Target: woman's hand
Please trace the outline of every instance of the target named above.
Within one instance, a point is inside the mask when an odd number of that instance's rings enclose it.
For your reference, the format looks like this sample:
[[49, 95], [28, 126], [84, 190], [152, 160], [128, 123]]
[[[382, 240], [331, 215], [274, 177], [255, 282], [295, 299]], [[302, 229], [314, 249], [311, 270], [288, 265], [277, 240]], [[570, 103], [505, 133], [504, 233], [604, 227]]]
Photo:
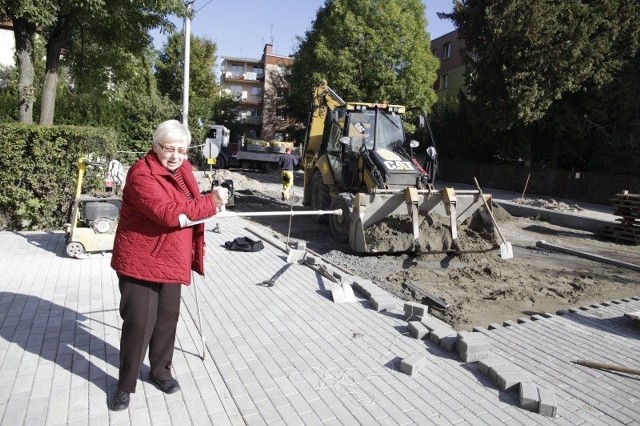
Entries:
[[218, 186], [212, 188], [211, 193], [214, 199], [216, 207], [222, 208], [227, 204], [229, 196], [229, 192], [227, 188]]

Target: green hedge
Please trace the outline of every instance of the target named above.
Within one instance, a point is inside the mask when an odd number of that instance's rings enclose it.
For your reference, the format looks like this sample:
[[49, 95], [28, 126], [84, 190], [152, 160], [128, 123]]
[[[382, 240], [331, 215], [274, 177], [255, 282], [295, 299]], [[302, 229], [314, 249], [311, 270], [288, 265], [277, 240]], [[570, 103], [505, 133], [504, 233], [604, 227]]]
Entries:
[[[0, 124], [0, 212], [0, 230], [60, 230], [67, 219], [67, 211], [76, 191], [79, 159], [90, 155], [104, 159], [114, 157], [117, 147], [117, 133], [109, 129], [88, 127], [68, 126], [46, 126], [11, 124]], [[104, 170], [92, 168], [87, 171], [82, 193], [90, 192], [101, 189]]]

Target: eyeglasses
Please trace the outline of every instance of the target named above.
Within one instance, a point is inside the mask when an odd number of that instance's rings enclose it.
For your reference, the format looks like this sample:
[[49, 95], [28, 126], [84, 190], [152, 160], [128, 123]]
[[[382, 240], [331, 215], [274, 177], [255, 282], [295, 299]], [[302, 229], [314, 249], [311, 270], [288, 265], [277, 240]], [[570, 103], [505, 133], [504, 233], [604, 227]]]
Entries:
[[179, 155], [183, 155], [183, 156], [188, 154], [188, 148], [184, 147], [178, 147], [180, 148], [172, 147], [166, 147], [160, 144], [158, 144], [158, 145], [164, 153], [166, 153], [171, 154], [176, 153]]

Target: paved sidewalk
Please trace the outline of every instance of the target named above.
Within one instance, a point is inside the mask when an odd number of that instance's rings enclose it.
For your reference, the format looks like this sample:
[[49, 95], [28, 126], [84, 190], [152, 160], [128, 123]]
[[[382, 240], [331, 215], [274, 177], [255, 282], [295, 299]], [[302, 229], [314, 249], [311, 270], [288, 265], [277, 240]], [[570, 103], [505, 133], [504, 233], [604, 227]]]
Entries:
[[[588, 368], [572, 363], [579, 358], [640, 369], [640, 331], [622, 315], [640, 310], [640, 297], [574, 309], [562, 315], [552, 314], [478, 328], [474, 336], [487, 336], [490, 356], [499, 357], [517, 366], [535, 386], [554, 394], [557, 411], [555, 419], [520, 408], [518, 392], [500, 390], [475, 362], [463, 362], [459, 356], [425, 340], [410, 337], [402, 302], [396, 299], [394, 308], [379, 313], [361, 293], [356, 303], [333, 303], [328, 280], [307, 265], [289, 264], [282, 243], [269, 244], [269, 235], [258, 236], [250, 230], [249, 222], [239, 218], [221, 219], [222, 233], [212, 232], [215, 220], [207, 225], [206, 277], [195, 280], [207, 351], [203, 361], [195, 287], [185, 288], [173, 368], [183, 390], [167, 396], [145, 380], [148, 373], [147, 361], [128, 410], [110, 413], [106, 404], [116, 385], [120, 324], [116, 275], [109, 266], [110, 255], [96, 255], [84, 260], [66, 258], [63, 233], [0, 233], [0, 328], [0, 424], [16, 426], [24, 424], [241, 425], [328, 425], [495, 424], [523, 425], [640, 424], [640, 381], [637, 376]], [[250, 253], [226, 251], [223, 243], [243, 235], [266, 241], [265, 250]], [[424, 367], [412, 377], [400, 371], [401, 362], [416, 353], [424, 359]]]

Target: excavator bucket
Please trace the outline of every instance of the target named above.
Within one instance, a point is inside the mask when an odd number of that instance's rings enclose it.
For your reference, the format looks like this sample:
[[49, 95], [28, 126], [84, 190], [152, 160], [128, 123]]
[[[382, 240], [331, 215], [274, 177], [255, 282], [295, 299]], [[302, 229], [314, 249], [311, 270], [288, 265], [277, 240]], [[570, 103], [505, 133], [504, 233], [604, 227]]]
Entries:
[[[377, 190], [373, 193], [359, 193], [355, 195], [351, 216], [349, 241], [353, 250], [359, 253], [430, 252], [457, 252], [464, 251], [465, 247], [460, 247], [459, 235], [462, 224], [473, 222], [485, 231], [493, 224], [484, 204], [491, 205], [491, 196], [475, 190], [455, 190], [451, 187], [436, 191], [426, 189], [406, 188], [399, 190]], [[491, 249], [494, 241], [490, 241], [485, 249]], [[494, 239], [492, 228], [490, 239]]]

